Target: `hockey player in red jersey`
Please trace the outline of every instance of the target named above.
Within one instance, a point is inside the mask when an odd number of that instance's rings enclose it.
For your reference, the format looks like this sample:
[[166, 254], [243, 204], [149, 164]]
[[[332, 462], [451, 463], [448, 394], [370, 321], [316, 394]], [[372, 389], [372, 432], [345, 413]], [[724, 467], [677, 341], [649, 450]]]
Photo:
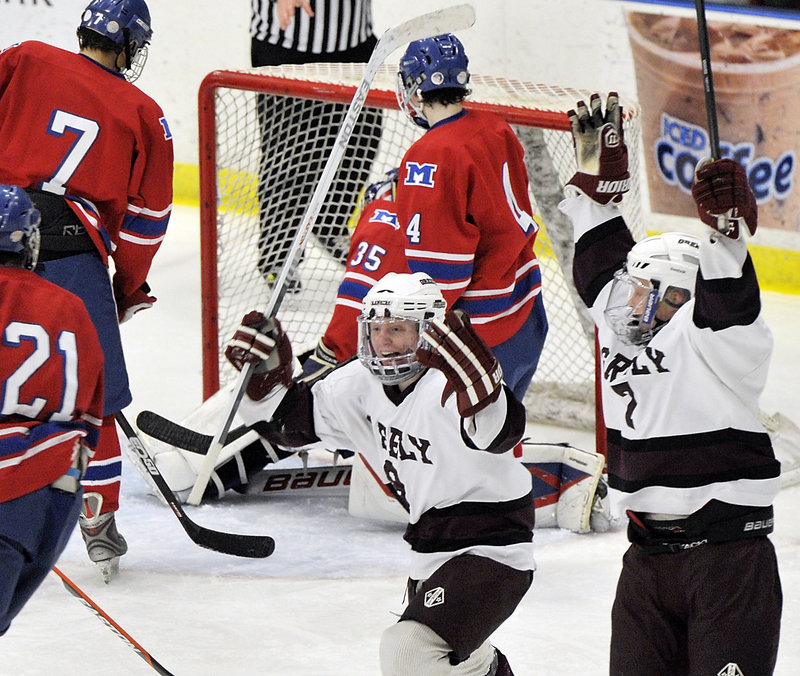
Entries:
[[521, 400], [536, 369], [547, 331], [547, 322], [541, 292], [541, 275], [533, 247], [538, 227], [532, 215], [522, 146], [510, 126], [493, 113], [464, 109], [463, 102], [469, 93], [468, 60], [462, 44], [452, 33], [412, 42], [399, 62], [397, 95], [400, 106], [413, 122], [428, 131], [408, 149], [401, 163], [397, 199], [399, 226], [407, 240], [406, 249], [410, 270], [428, 272], [440, 286], [449, 306], [467, 311], [476, 329], [502, 364], [506, 381]]
[[399, 229], [394, 201], [398, 171], [394, 169], [388, 172], [381, 181], [371, 185], [365, 190], [360, 214], [351, 238], [344, 277], [339, 286], [333, 315], [324, 333], [313, 352], [306, 359], [302, 359], [304, 378], [320, 376], [327, 370], [356, 355], [357, 343], [356, 320], [361, 310], [363, 298], [376, 282], [388, 272], [404, 273], [409, 271], [405, 250], [405, 237]]
[[330, 448], [355, 446], [380, 473], [409, 514], [405, 540], [411, 545], [409, 602], [399, 622], [385, 631], [380, 646], [381, 673], [392, 676], [462, 673], [510, 676], [509, 661], [490, 644], [490, 636], [512, 613], [532, 583], [534, 509], [530, 474], [512, 454], [525, 429], [525, 409], [502, 380], [502, 368], [461, 311], [446, 311], [446, 303], [434, 280], [424, 274], [387, 274], [365, 295], [359, 319], [358, 360], [340, 366], [312, 384], [292, 381], [292, 352], [289, 340], [277, 321], [249, 312], [226, 349], [226, 355], [238, 370], [247, 362], [256, 365], [238, 413], [249, 424], [259, 424], [263, 435], [283, 447], [299, 447], [318, 442]]
[[612, 513], [627, 514], [630, 547], [624, 557], [612, 614], [610, 673], [615, 676], [730, 674], [766, 676], [774, 672], [779, 638], [782, 595], [774, 547], [767, 536], [773, 529], [773, 500], [780, 487], [780, 467], [758, 413], [772, 350], [772, 337], [761, 313], [760, 291], [745, 239], [757, 229], [757, 206], [743, 167], [730, 159], [700, 162], [692, 191], [701, 222], [709, 226], [700, 237], [670, 231], [635, 243], [616, 205], [628, 187], [627, 159], [617, 95], [609, 95], [604, 113], [599, 95], [569, 112], [579, 168], [564, 192], [569, 195], [559, 207], [573, 220], [575, 241], [574, 272], [576, 286], [597, 325], [602, 362], [602, 396], [607, 438], [608, 475]]
[[[173, 148], [169, 128], [159, 106], [130, 82], [141, 72], [152, 32], [149, 12], [144, 0], [93, 0], [82, 14], [78, 34], [80, 54], [67, 51], [36, 41], [27, 41], [0, 52], [0, 181], [25, 187], [42, 216], [39, 275], [77, 294], [84, 302], [97, 330], [105, 357], [105, 398], [101, 436], [97, 451], [85, 475], [85, 509], [80, 521], [90, 559], [99, 564], [107, 581], [128, 547], [116, 528], [114, 514], [118, 508], [121, 456], [114, 415], [131, 401], [118, 324], [155, 302], [146, 281], [151, 262], [164, 236], [172, 203]], [[114, 260], [113, 284], [108, 270], [109, 257]]]
[[103, 406], [103, 355], [94, 328], [81, 299], [34, 274], [39, 245], [38, 214], [24, 190], [16, 186], [0, 185], [0, 633], [4, 634], [60, 556], [76, 524], [82, 503], [81, 476], [97, 442]]

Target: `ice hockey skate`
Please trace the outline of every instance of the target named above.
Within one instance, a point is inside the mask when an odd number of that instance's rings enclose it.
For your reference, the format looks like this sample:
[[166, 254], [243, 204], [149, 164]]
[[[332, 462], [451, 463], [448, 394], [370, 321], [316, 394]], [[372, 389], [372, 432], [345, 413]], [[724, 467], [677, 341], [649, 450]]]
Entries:
[[128, 548], [125, 539], [116, 528], [114, 512], [99, 513], [103, 497], [96, 493], [87, 493], [84, 497], [84, 507], [79, 518], [81, 534], [85, 543], [90, 560], [98, 565], [103, 576], [103, 580], [107, 584], [118, 574], [120, 557], [126, 553]]

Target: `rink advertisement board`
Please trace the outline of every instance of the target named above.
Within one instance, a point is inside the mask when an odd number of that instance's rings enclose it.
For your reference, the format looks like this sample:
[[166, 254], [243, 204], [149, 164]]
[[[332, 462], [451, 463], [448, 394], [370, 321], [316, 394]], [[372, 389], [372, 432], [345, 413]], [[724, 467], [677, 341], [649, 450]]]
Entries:
[[[800, 99], [800, 9], [790, 9], [777, 0], [753, 6], [708, 0], [706, 4], [712, 71], [722, 156], [737, 159], [747, 170], [749, 181], [759, 205], [759, 225], [785, 231], [800, 231], [800, 124], [786, 112], [795, 110]], [[647, 2], [625, 2], [625, 16], [634, 64], [638, 100], [642, 108], [643, 142], [651, 211], [693, 218], [697, 213], [690, 193], [696, 162], [710, 155], [703, 78], [698, 43], [696, 10], [693, 2]]]

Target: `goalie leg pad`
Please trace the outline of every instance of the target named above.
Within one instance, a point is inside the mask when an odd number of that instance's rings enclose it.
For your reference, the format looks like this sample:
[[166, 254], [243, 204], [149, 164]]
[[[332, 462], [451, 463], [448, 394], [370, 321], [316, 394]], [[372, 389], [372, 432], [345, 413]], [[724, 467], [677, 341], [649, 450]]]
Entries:
[[601, 454], [583, 451], [572, 447], [565, 449], [563, 462], [561, 492], [558, 502], [557, 511], [558, 527], [580, 533], [587, 533], [591, 531], [591, 520], [595, 497], [602, 476], [605, 458]]
[[351, 515], [357, 517], [408, 524], [408, 512], [389, 490], [378, 473], [369, 464], [359, 452], [353, 457], [351, 483], [348, 500], [348, 510]]
[[605, 504], [596, 500], [598, 488], [601, 484], [605, 458], [597, 453], [584, 451], [565, 444], [537, 444], [523, 443], [523, 462], [532, 475], [536, 528], [557, 527], [580, 533], [586, 533], [592, 531], [592, 523], [597, 522], [598, 530], [608, 530], [592, 511], [597, 501], [601, 507]]

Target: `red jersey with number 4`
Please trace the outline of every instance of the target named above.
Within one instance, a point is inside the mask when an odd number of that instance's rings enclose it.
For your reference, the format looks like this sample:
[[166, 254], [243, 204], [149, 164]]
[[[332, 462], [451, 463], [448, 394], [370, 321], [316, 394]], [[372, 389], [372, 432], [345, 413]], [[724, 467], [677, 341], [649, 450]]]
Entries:
[[65, 195], [105, 259], [112, 254], [117, 272], [116, 282], [125, 296], [135, 292], [145, 281], [152, 260], [165, 234], [172, 203], [173, 146], [171, 134], [159, 105], [135, 86], [87, 57], [35, 41], [26, 41], [1, 52], [0, 60], [0, 182]]
[[523, 159], [524, 151], [512, 129], [503, 119], [492, 113], [465, 110], [436, 124], [409, 148], [401, 163], [396, 200], [400, 228], [407, 240], [408, 264], [412, 272], [424, 271], [437, 281], [448, 304], [466, 311], [477, 331], [490, 346], [498, 345], [513, 336], [528, 316], [541, 287], [541, 273], [532, 248], [538, 227], [533, 217], [528, 192], [528, 179]]
[[369, 203], [362, 212], [351, 239], [345, 275], [339, 287], [333, 316], [322, 338], [324, 345], [334, 352], [338, 361], [343, 361], [355, 355], [357, 347], [357, 318], [361, 312], [363, 298], [375, 283], [389, 272], [409, 273], [405, 249], [406, 240], [398, 225], [394, 201], [385, 199], [378, 199]]
[[103, 405], [103, 355], [95, 329], [81, 299], [23, 268], [0, 267], [0, 502], [8, 501], [48, 485], [68, 471], [83, 440], [93, 454], [101, 424]]

